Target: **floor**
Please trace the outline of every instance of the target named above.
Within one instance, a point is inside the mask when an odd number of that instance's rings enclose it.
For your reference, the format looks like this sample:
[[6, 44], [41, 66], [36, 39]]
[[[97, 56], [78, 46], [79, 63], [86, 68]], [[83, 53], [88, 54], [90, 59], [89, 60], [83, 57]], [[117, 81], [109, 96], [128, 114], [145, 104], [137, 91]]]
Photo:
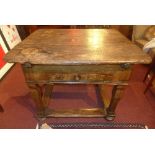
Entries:
[[[10, 71], [0, 83], [0, 104], [4, 107], [4, 112], [0, 114], [0, 128], [20, 128], [20, 129], [24, 128], [28, 129], [29, 128], [35, 128], [38, 121], [35, 116], [35, 105], [31, 98], [29, 94], [29, 90], [24, 82], [24, 78], [20, 64], [16, 64]], [[146, 125], [150, 128], [155, 128], [155, 94], [153, 89], [144, 94], [145, 85], [142, 81], [147, 70], [147, 66], [143, 65], [135, 65], [130, 81], [129, 85], [126, 89], [123, 97], [120, 101], [118, 106], [116, 110], [116, 117], [114, 122], [129, 123], [141, 123]], [[102, 106], [101, 100], [97, 89], [92, 85], [55, 85], [53, 92], [53, 97], [51, 100], [50, 106], [56, 109], [60, 108], [71, 108], [69, 107], [76, 108], [81, 107], [85, 108], [94, 107], [98, 107]], [[50, 118], [45, 121], [48, 123], [57, 122], [107, 122], [102, 118]], [[109, 86], [109, 93], [111, 88]]]

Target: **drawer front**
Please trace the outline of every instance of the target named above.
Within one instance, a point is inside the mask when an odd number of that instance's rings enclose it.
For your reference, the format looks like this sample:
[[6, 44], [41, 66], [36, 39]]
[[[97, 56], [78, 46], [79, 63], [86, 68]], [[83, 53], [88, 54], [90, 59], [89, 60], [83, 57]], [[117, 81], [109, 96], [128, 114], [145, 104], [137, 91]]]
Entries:
[[[113, 66], [108, 65], [102, 67], [94, 66], [99, 68], [92, 68], [92, 71], [91, 68], [82, 68], [82, 70], [76, 70], [76, 72], [75, 73], [74, 68], [70, 68], [63, 70], [61, 69], [60, 71], [52, 68], [48, 68], [44, 66], [43, 68], [34, 68], [33, 67], [27, 68], [24, 67], [23, 70], [24, 68], [25, 77], [27, 82], [32, 82], [51, 83], [49, 82], [56, 83], [70, 83], [68, 82], [75, 83], [85, 83], [110, 82], [124, 82], [128, 81], [130, 74], [130, 69], [121, 69], [121, 68], [117, 66]], [[75, 69], [80, 68], [79, 65], [77, 68], [75, 65]]]
[[39, 81], [56, 82], [66, 82], [64, 81], [73, 82], [84, 82], [89, 81], [87, 82], [100, 81], [111, 81], [113, 76], [111, 75], [99, 74], [91, 73], [87, 74], [81, 73], [83, 74], [75, 73], [62, 73], [42, 74], [37, 73], [35, 74], [31, 74], [30, 77], [27, 78], [28, 81]]

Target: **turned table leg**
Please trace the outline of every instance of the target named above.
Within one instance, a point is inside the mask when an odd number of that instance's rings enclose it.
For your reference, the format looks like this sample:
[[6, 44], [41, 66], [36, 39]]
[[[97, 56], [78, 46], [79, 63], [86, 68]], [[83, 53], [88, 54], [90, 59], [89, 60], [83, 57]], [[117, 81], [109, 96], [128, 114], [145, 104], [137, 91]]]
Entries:
[[98, 85], [99, 90], [101, 98], [102, 98], [102, 101], [104, 105], [104, 107], [106, 110], [109, 106], [110, 102], [110, 100], [107, 93], [107, 85]]
[[29, 82], [28, 87], [29, 85], [31, 95], [36, 104], [37, 114], [38, 117], [42, 118], [47, 116], [48, 110], [47, 111], [48, 107], [48, 106], [52, 93], [52, 91], [53, 85], [47, 85], [31, 84]]
[[114, 119], [115, 117], [115, 110], [120, 99], [121, 99], [124, 89], [125, 86], [123, 85], [114, 85], [112, 92], [112, 95], [110, 103], [108, 108], [107, 109], [107, 114], [105, 118], [110, 121]]

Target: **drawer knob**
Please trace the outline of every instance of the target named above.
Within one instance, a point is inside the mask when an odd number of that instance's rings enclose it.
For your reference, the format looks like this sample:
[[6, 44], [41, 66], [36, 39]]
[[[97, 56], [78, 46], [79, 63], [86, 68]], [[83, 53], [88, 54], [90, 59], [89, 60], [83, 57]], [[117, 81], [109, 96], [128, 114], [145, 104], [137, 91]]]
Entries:
[[75, 75], [75, 80], [80, 80], [81, 78], [81, 76], [79, 75]]

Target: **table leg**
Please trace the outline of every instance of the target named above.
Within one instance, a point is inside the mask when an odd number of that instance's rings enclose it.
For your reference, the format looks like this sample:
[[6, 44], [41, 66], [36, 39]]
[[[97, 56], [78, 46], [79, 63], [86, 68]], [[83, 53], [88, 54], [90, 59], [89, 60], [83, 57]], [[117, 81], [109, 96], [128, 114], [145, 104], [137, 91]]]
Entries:
[[98, 86], [100, 93], [102, 101], [104, 104], [104, 108], [107, 109], [108, 108], [110, 104], [110, 100], [107, 93], [107, 85], [98, 85]]
[[121, 99], [125, 86], [123, 85], [114, 85], [112, 92], [112, 95], [109, 107], [107, 109], [107, 114], [105, 118], [110, 121], [114, 119], [115, 117], [115, 110], [120, 99]]
[[37, 116], [42, 118], [47, 116], [47, 110], [50, 98], [51, 98], [52, 91], [53, 85], [46, 85], [32, 84], [28, 84], [28, 87], [29, 85], [31, 95], [36, 104], [37, 112]]

